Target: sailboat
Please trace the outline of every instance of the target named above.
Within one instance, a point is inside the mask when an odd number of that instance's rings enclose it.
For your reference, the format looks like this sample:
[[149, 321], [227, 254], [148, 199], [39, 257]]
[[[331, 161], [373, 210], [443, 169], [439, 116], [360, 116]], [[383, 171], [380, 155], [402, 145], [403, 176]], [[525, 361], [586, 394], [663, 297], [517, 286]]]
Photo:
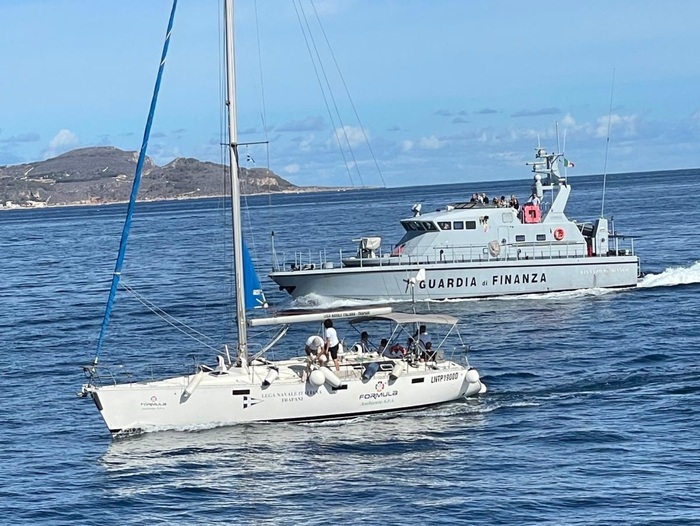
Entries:
[[[225, 44], [231, 201], [234, 258], [237, 341], [235, 355], [225, 347], [216, 357], [216, 365], [201, 364], [179, 376], [143, 381], [120, 382], [100, 369], [99, 353], [119, 282], [127, 237], [140, 177], [139, 167], [144, 157], [177, 2], [173, 3], [165, 44], [125, 224], [95, 358], [84, 370], [87, 380], [79, 394], [93, 401], [112, 435], [169, 429], [186, 430], [244, 423], [285, 421], [298, 422], [338, 419], [431, 406], [486, 392], [477, 370], [468, 365], [466, 347], [458, 336], [457, 319], [447, 315], [392, 312], [392, 307], [379, 307], [325, 311], [279, 313], [269, 317], [247, 317], [246, 305], [264, 303], [259, 294], [246, 300], [246, 289], [260, 291], [259, 281], [252, 279], [241, 228], [233, 37], [233, 0], [224, 0]], [[391, 325], [381, 349], [338, 342], [337, 354], [325, 345], [297, 342], [290, 348], [305, 349], [304, 355], [275, 361], [267, 358], [269, 349], [282, 349], [282, 354], [293, 355], [290, 349], [284, 354], [283, 339], [292, 323], [322, 323], [326, 327], [346, 321], [354, 326], [370, 323], [375, 329], [382, 321]], [[261, 346], [262, 350], [251, 356], [248, 327], [276, 325], [280, 328], [270, 342]], [[424, 336], [432, 333], [430, 327], [445, 329], [440, 339], [426, 342]]]

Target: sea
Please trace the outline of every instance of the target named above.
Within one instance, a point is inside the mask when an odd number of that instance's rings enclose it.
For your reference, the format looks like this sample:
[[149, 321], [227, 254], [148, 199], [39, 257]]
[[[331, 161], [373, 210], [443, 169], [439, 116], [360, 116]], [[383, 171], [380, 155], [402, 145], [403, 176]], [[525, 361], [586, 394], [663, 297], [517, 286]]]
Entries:
[[[94, 359], [127, 206], [113, 205], [0, 211], [0, 524], [103, 525], [277, 524], [700, 525], [700, 170], [608, 175], [604, 198], [602, 176], [573, 177], [568, 217], [591, 222], [604, 211], [618, 233], [632, 236], [644, 276], [635, 289], [586, 291], [419, 304], [416, 308], [459, 316], [461, 333], [471, 347], [470, 361], [489, 388], [487, 394], [426, 410], [316, 424], [261, 424], [203, 429], [177, 429], [112, 439], [92, 401], [75, 396], [85, 380], [81, 367]], [[214, 363], [215, 352], [235, 340], [228, 209], [221, 199], [138, 203], [129, 240], [120, 289], [99, 359], [137, 377], [190, 367], [199, 360]], [[359, 236], [378, 235], [388, 247], [402, 236], [399, 219], [409, 216], [414, 202], [427, 211], [470, 197], [473, 192], [527, 198], [531, 181], [523, 180], [259, 196], [244, 199], [244, 229], [272, 309], [351, 306], [355, 303], [319, 297], [293, 302], [267, 278], [275, 253], [278, 261], [293, 261], [296, 250], [312, 257], [354, 253]], [[306, 331], [293, 327], [279, 355], [302, 353]]]

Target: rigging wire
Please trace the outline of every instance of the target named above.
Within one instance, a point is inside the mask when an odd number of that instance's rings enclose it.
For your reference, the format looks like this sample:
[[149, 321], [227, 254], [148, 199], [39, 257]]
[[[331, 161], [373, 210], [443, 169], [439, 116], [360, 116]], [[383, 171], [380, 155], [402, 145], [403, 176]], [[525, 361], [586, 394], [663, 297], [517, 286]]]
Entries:
[[364, 139], [384, 187], [386, 187], [386, 185], [382, 172], [375, 155], [365, 129], [355, 105], [339, 65], [336, 58], [329, 40], [321, 22], [317, 9], [313, 0], [310, 0], [310, 2], [329, 51], [335, 65], [338, 74], [358, 123], [362, 132]]
[[123, 282], [119, 283], [123, 289], [131, 294], [148, 309], [171, 326], [191, 339], [212, 350], [217, 353], [221, 352], [217, 348], [202, 340], [205, 339], [214, 342], [214, 339], [204, 334], [175, 317], [169, 314], [154, 303]]
[[158, 96], [165, 66], [177, 5], [177, 0], [173, 0], [155, 84], [138, 159], [125, 220], [120, 241], [119, 250], [112, 277], [112, 281], [109, 295], [98, 340], [93, 364], [97, 365], [105, 337], [120, 280], [126, 252], [127, 244], [135, 207], [152, 126], [157, 105]]
[[265, 89], [263, 72], [262, 57], [260, 39], [260, 34], [258, 10], [258, 5], [257, 0], [255, 0], [254, 5], [256, 37], [258, 56], [258, 63], [260, 82], [262, 111], [261, 118], [263, 128], [264, 138], [266, 149], [266, 166], [269, 170], [270, 164], [269, 139], [269, 131], [267, 123]]
[[[221, 186], [220, 197], [217, 201], [218, 218], [222, 225], [226, 225], [229, 219], [226, 198], [229, 179], [227, 168], [229, 164], [228, 130], [225, 111], [219, 111], [219, 123], [221, 179]], [[225, 293], [227, 298], [232, 298], [234, 293], [232, 244], [225, 228], [221, 228], [221, 248], [220, 252], [223, 266], [228, 271], [225, 275]], [[219, 43], [218, 47], [219, 81], [219, 101], [226, 102], [226, 85], [224, 47], [224, 24], [222, 0], [218, 1], [218, 31]], [[232, 302], [227, 300], [225, 310], [226, 319], [231, 326], [235, 326], [235, 314]]]
[[316, 60], [320, 61], [320, 57], [316, 56], [312, 53], [311, 47], [309, 43], [309, 36], [307, 36], [307, 29], [310, 34], [310, 28], [305, 28], [302, 18], [299, 12], [301, 6], [297, 7], [297, 2], [293, 1], [294, 8], [302, 31], [307, 49], [309, 53], [316, 76], [324, 101], [329, 118], [334, 131], [333, 135], [336, 139], [344, 164], [352, 185], [354, 186], [354, 183], [351, 171], [349, 167], [347, 158], [339, 136], [336, 130], [335, 120], [333, 117], [325, 90], [318, 71]]
[[615, 76], [615, 68], [613, 68], [609, 107], [608, 120], [606, 143], [604, 160], [603, 179], [603, 185], [601, 207], [601, 217], [605, 216], [604, 215], [605, 193], [606, 189], [607, 167], [608, 155], [609, 148], [611, 127], [612, 115], [612, 110]]
[[[302, 4], [300, 2], [300, 8], [306, 25], [308, 29], [309, 35], [316, 55], [318, 59], [319, 65], [325, 81], [331, 101], [332, 101], [343, 135], [355, 169], [360, 180], [360, 184], [364, 187], [364, 184], [357, 160], [348, 135], [348, 131], [344, 123], [328, 77], [319, 51], [309, 22]], [[338, 133], [337, 128], [334, 133]], [[319, 22], [320, 24], [320, 18], [317, 18]]]

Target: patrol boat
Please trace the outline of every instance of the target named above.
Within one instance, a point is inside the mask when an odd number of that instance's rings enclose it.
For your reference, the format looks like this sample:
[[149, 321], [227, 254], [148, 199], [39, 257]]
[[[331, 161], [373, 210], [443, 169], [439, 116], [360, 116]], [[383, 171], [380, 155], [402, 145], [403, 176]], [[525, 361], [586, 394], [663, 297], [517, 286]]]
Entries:
[[[318, 262], [304, 261], [298, 256], [290, 265], [277, 265], [269, 276], [284, 290], [296, 298], [313, 294], [325, 297], [379, 301], [441, 300], [538, 293], [594, 288], [619, 288], [636, 286], [640, 273], [640, 262], [634, 251], [634, 238], [616, 234], [613, 224], [603, 216], [591, 223], [578, 223], [567, 218], [565, 210], [572, 188], [558, 166], [565, 161], [563, 154], [548, 153], [544, 148], [538, 148], [532, 165], [533, 179], [531, 200], [521, 207], [498, 205], [476, 201], [454, 203], [441, 210], [421, 215], [419, 204], [413, 207], [414, 216], [400, 220], [406, 234], [387, 252], [383, 252], [381, 237], [361, 237], [356, 256], [339, 258], [339, 265], [329, 259]], [[411, 279], [416, 281], [415, 288], [410, 286]]]

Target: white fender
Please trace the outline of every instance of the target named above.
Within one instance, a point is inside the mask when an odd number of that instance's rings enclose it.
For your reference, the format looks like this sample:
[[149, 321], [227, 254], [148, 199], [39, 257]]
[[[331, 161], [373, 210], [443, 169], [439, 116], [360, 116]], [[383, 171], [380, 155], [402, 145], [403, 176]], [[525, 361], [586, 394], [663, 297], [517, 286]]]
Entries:
[[339, 387], [341, 384], [341, 382], [337, 375], [333, 372], [327, 367], [323, 367], [319, 369], [321, 370], [325, 378], [325, 382], [326, 382], [333, 387]]
[[480, 381], [480, 377], [478, 371], [475, 369], [471, 369], [466, 372], [466, 377], [469, 383], [476, 383]]
[[323, 372], [319, 369], [315, 369], [309, 374], [308, 380], [313, 386], [319, 387], [325, 383], [325, 376]]
[[394, 366], [392, 371], [390, 374], [390, 378], [393, 379], [397, 379], [404, 371], [404, 362], [402, 361], [398, 361]]
[[268, 371], [268, 372], [262, 384], [265, 387], [271, 385], [279, 376], [279, 371], [277, 368], [271, 367]]
[[200, 370], [191, 378], [187, 386], [186, 386], [183, 394], [183, 398], [189, 398], [198, 386], [202, 380], [204, 376], [204, 371]]

